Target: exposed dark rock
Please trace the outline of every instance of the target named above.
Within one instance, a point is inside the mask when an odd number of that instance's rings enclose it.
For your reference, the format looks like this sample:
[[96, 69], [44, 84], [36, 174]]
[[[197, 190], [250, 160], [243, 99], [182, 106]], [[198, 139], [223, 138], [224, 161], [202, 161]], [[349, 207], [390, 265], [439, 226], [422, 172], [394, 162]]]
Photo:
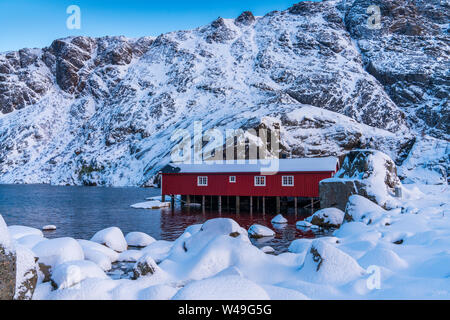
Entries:
[[[363, 55], [363, 60], [368, 72], [375, 76], [383, 85], [393, 101], [407, 113], [407, 118], [413, 125], [421, 128], [430, 135], [440, 138], [447, 138], [450, 133], [450, 110], [448, 106], [449, 88], [448, 67], [438, 61], [442, 58], [447, 60], [450, 53], [450, 38], [442, 21], [449, 20], [450, 4], [445, 1], [434, 0], [430, 1], [416, 0], [412, 1], [404, 0], [359, 0], [341, 9], [345, 14], [346, 25], [352, 37], [356, 39]], [[381, 11], [381, 27], [377, 29], [367, 29], [367, 20], [370, 16], [366, 11], [371, 4], [379, 7]]]
[[244, 11], [235, 21], [235, 23], [238, 25], [243, 25], [248, 26], [255, 22], [255, 18], [251, 11]]
[[364, 186], [361, 185], [359, 181], [349, 181], [338, 180], [334, 181], [324, 181], [319, 184], [320, 204], [321, 208], [335, 207], [340, 209], [344, 211], [349, 197], [354, 194], [359, 194], [367, 197], [367, 194], [364, 190]]
[[317, 265], [316, 271], [319, 271], [322, 263], [323, 261], [323, 259], [320, 254], [316, 248], [312, 246], [310, 250], [310, 254], [311, 253], [313, 257], [313, 261], [318, 264]]
[[220, 43], [224, 43], [227, 41], [232, 40], [235, 36], [235, 32], [229, 28], [226, 24], [224, 19], [220, 17], [219, 18], [212, 22], [211, 24], [211, 28], [208, 28], [207, 31], [206, 41], [209, 43], [217, 42]]
[[32, 251], [25, 248], [16, 248], [17, 262], [18, 266], [16, 285], [15, 300], [31, 300], [33, 296], [37, 284], [38, 278], [38, 274], [37, 270], [36, 259]]
[[46, 265], [43, 263], [39, 263], [38, 261], [38, 268], [41, 273], [42, 273], [43, 277], [43, 282], [49, 282], [51, 279], [51, 266]]
[[146, 276], [150, 276], [152, 275], [159, 270], [159, 268], [156, 263], [150, 255], [144, 255], [143, 257], [138, 260], [133, 268], [133, 277], [134, 279], [138, 279], [140, 277]]
[[319, 187], [320, 200], [322, 208], [336, 207], [344, 211], [350, 195], [357, 194], [369, 199], [377, 203], [381, 206], [386, 207], [388, 199], [395, 194], [395, 188], [401, 186], [400, 180], [397, 175], [397, 171], [395, 163], [386, 155], [380, 152], [371, 150], [356, 150], [348, 153], [340, 169], [336, 174], [334, 178], [324, 180], [320, 182]]
[[329, 208], [325, 208], [315, 213], [311, 218], [311, 224], [318, 226], [325, 229], [336, 228], [336, 229], [340, 227], [343, 221], [344, 217], [344, 212], [336, 208], [333, 207]]
[[15, 294], [16, 276], [16, 256], [14, 252], [10, 252], [5, 249], [1, 244], [0, 246], [0, 300], [13, 300]]

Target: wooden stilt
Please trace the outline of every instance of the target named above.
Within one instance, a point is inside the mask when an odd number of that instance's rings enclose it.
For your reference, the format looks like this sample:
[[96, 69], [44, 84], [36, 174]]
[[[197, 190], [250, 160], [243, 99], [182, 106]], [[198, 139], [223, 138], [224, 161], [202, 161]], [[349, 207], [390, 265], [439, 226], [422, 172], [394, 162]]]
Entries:
[[165, 195], [162, 195], [161, 200], [163, 202], [165, 202]]
[[240, 212], [240, 196], [236, 196], [236, 213], [239, 214]]
[[311, 214], [314, 214], [314, 198], [311, 198]]
[[205, 197], [203, 194], [202, 199], [202, 207], [204, 211], [205, 209]]
[[218, 196], [218, 210], [220, 214], [222, 211], [222, 196]]
[[276, 214], [280, 214], [280, 198], [278, 195], [276, 198]]
[[257, 212], [260, 212], [260, 197], [256, 197]]
[[265, 196], [263, 196], [262, 199], [262, 213], [265, 214]]
[[175, 205], [175, 195], [171, 195], [171, 208], [174, 209]]
[[294, 197], [294, 210], [296, 216], [298, 212], [298, 198], [296, 197]]
[[254, 213], [253, 212], [253, 196], [250, 196], [250, 214]]

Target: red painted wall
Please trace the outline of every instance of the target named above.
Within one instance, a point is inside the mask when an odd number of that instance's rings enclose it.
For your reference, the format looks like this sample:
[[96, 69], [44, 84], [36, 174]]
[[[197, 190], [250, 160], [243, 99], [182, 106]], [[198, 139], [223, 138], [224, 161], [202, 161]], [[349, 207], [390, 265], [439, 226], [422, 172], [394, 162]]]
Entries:
[[[250, 196], [273, 196], [306, 197], [319, 197], [319, 182], [324, 179], [331, 178], [334, 172], [318, 172], [292, 173], [285, 172], [275, 175], [266, 175], [266, 186], [254, 186], [254, 176], [261, 175], [254, 173], [209, 173], [205, 174], [195, 173], [162, 173], [162, 195], [195, 195]], [[282, 186], [282, 176], [294, 176], [294, 186]], [[197, 176], [208, 176], [208, 186], [197, 186]], [[236, 183], [229, 183], [229, 176], [236, 176]]]

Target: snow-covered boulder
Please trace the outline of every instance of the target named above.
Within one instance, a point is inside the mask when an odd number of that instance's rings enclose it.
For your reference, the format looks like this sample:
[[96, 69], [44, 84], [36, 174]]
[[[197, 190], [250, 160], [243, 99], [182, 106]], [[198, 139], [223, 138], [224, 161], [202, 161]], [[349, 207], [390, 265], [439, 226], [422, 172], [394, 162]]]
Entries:
[[269, 300], [270, 298], [265, 290], [254, 282], [239, 276], [224, 276], [220, 277], [215, 277], [190, 283], [179, 291], [177, 293], [173, 298], [175, 300]]
[[123, 262], [136, 262], [143, 256], [143, 252], [140, 250], [127, 250], [119, 254], [119, 257], [118, 261]]
[[313, 241], [308, 253], [307, 252], [303, 266], [299, 272], [302, 279], [312, 282], [330, 285], [342, 285], [356, 279], [361, 277], [365, 274], [365, 270], [359, 265], [355, 259], [327, 242], [318, 239]]
[[[177, 250], [172, 250], [171, 253], [159, 266], [164, 270], [171, 274], [175, 274], [185, 281], [196, 280], [200, 280], [214, 276], [233, 266], [245, 272], [252, 273], [251, 266], [266, 266], [269, 262], [269, 256], [252, 244], [249, 239], [245, 234], [247, 231], [239, 226], [234, 220], [227, 219], [217, 220], [209, 224], [204, 229], [191, 236], [185, 235], [176, 240], [174, 246]], [[239, 236], [235, 236], [234, 233], [242, 232]], [[256, 273], [259, 276], [263, 273]], [[230, 237], [230, 231], [233, 231]]]
[[300, 238], [302, 239], [297, 239], [291, 242], [291, 243], [288, 248], [288, 251], [292, 253], [301, 254], [306, 253], [310, 248], [313, 240], [305, 238]]
[[16, 255], [12, 247], [11, 240], [8, 230], [7, 225], [0, 214], [0, 300], [13, 300], [15, 292], [16, 274]]
[[235, 221], [231, 219], [227, 218], [215, 218], [217, 219], [212, 219], [205, 222], [197, 233], [195, 233], [184, 241], [184, 245], [185, 251], [189, 252], [194, 254], [204, 248], [210, 241], [219, 237], [220, 236], [227, 236], [241, 240], [245, 242], [250, 242], [248, 236], [248, 232], [243, 228]]
[[[26, 247], [19, 244], [16, 239], [20, 239], [24, 237], [34, 236], [42, 238], [42, 233], [36, 232], [37, 229], [18, 226], [13, 226], [9, 229], [0, 214], [0, 300], [31, 300], [38, 280], [35, 255], [31, 250]], [[12, 230], [14, 237], [10, 236], [10, 230]]]
[[26, 247], [17, 244], [15, 248], [17, 260], [16, 267], [16, 284], [14, 300], [31, 300], [37, 284], [38, 279], [37, 266], [34, 253]]
[[178, 289], [175, 288], [167, 285], [156, 285], [147, 288], [139, 292], [139, 300], [169, 300], [177, 293]]
[[283, 215], [279, 214], [276, 216], [271, 220], [272, 224], [287, 224], [288, 222], [288, 221]]
[[16, 243], [23, 246], [29, 248], [27, 249], [31, 249], [40, 242], [49, 240], [39, 235], [33, 234], [31, 234], [20, 238], [16, 240]]
[[396, 188], [401, 188], [401, 182], [397, 175], [397, 171], [395, 163], [385, 154], [379, 151], [371, 150], [355, 150], [348, 153], [340, 169], [333, 178], [322, 180], [319, 185], [320, 203], [322, 208], [335, 207], [344, 210], [348, 199], [351, 195], [356, 194], [361, 195], [375, 202], [385, 208], [391, 206], [395, 203], [394, 197]]
[[296, 261], [301, 266], [304, 262], [306, 255], [311, 247], [311, 244], [313, 240], [305, 238], [300, 238], [302, 239], [297, 239], [291, 242], [291, 243], [288, 248], [288, 252], [298, 255], [298, 257]]
[[380, 218], [386, 215], [387, 211], [375, 203], [364, 197], [359, 195], [352, 195], [349, 199], [345, 209], [345, 213], [344, 220], [346, 222], [358, 221], [367, 224], [371, 224]]
[[87, 240], [79, 239], [78, 242], [83, 249], [85, 251], [90, 249], [91, 250], [99, 251], [99, 252], [108, 257], [108, 258], [112, 263], [118, 260], [119, 256], [119, 253], [109, 248], [104, 245], [100, 244], [99, 243]]
[[248, 231], [249, 236], [253, 238], [272, 237], [275, 235], [275, 232], [269, 228], [258, 224], [255, 224], [251, 226]]
[[1, 245], [4, 249], [5, 252], [11, 248], [11, 236], [9, 232], [9, 228], [7, 227], [6, 223], [3, 218], [1, 214], [0, 217], [0, 247]]
[[41, 230], [34, 228], [30, 227], [13, 225], [8, 227], [8, 230], [11, 238], [16, 240], [29, 235], [35, 235], [43, 237], [43, 234]]
[[85, 260], [93, 262], [97, 264], [102, 270], [107, 271], [111, 270], [112, 266], [112, 263], [110, 259], [107, 255], [100, 251], [90, 248], [83, 248], [84, 256], [85, 256]]
[[309, 300], [309, 298], [300, 292], [296, 290], [286, 288], [278, 286], [270, 285], [262, 285], [261, 287], [266, 291], [269, 296], [271, 300]]
[[326, 208], [320, 210], [313, 214], [311, 218], [311, 224], [316, 225], [323, 228], [339, 228], [343, 221], [344, 217], [344, 213], [342, 210], [335, 208]]
[[92, 278], [107, 279], [107, 275], [98, 266], [98, 265], [90, 261], [82, 260], [76, 261], [71, 261], [60, 264], [55, 268], [52, 274], [51, 278], [52, 284], [55, 288], [60, 289], [70, 288], [75, 285], [88, 278]]
[[408, 265], [408, 263], [402, 259], [393, 251], [389, 249], [385, 248], [378, 247], [369, 251], [362, 257], [358, 261], [361, 266], [365, 268], [374, 265], [381, 266], [393, 270], [406, 268]]
[[166, 258], [173, 247], [174, 243], [170, 241], [162, 240], [158, 240], [141, 250], [143, 254], [149, 254], [153, 259], [159, 263], [161, 261]]
[[156, 241], [154, 238], [145, 233], [141, 232], [129, 232], [125, 237], [128, 246], [137, 247], [145, 247]]
[[50, 239], [46, 241], [39, 242], [32, 250], [39, 259], [38, 264], [41, 271], [44, 275], [44, 281], [49, 280], [50, 274], [54, 269], [58, 265], [66, 262], [80, 260], [84, 260], [84, 256], [83, 249], [75, 239], [66, 237], [67, 238], [62, 238]]
[[136, 263], [133, 268], [133, 275], [134, 279], [137, 279], [141, 277], [147, 276], [151, 276], [158, 272], [161, 272], [161, 270], [158, 266], [154, 259], [148, 254], [142, 256]]
[[118, 252], [122, 252], [127, 250], [128, 245], [126, 240], [122, 232], [119, 228], [115, 227], [111, 227], [102, 230], [96, 233], [91, 239], [91, 241], [99, 243], [104, 245]]
[[112, 268], [112, 263], [118, 261], [119, 253], [101, 244], [92, 241], [79, 239], [78, 242], [82, 248], [85, 256], [85, 259], [93, 262], [97, 264], [102, 270], [107, 271]]

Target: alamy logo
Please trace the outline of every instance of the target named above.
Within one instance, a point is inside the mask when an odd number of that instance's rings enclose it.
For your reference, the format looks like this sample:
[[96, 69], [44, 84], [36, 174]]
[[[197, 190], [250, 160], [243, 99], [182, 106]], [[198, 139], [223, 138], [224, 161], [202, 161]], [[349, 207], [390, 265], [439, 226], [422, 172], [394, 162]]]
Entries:
[[372, 265], [368, 267], [366, 271], [370, 275], [366, 281], [367, 288], [370, 290], [378, 289], [377, 290], [381, 289], [381, 271], [380, 267], [375, 265]]
[[381, 29], [381, 11], [379, 6], [375, 5], [372, 5], [367, 8], [366, 13], [371, 15], [368, 17], [367, 22], [367, 27], [372, 30], [376, 30]]
[[190, 130], [185, 129], [179, 129], [174, 132], [171, 137], [171, 142], [175, 144], [171, 151], [171, 160], [173, 163], [192, 164], [221, 164], [230, 162], [238, 164], [255, 164], [259, 162], [261, 165], [261, 172], [268, 175], [278, 173], [279, 165], [280, 141], [280, 129], [274, 129], [269, 130], [264, 128], [257, 129], [249, 129], [245, 131], [241, 129], [226, 129], [225, 132], [215, 128], [207, 130], [204, 133], [202, 122], [195, 121], [193, 127], [194, 136], [192, 137]]
[[68, 29], [72, 30], [77, 29], [81, 29], [81, 10], [79, 6], [75, 5], [71, 5], [67, 7], [66, 12], [66, 13], [70, 15], [67, 19], [66, 21], [66, 25]]

